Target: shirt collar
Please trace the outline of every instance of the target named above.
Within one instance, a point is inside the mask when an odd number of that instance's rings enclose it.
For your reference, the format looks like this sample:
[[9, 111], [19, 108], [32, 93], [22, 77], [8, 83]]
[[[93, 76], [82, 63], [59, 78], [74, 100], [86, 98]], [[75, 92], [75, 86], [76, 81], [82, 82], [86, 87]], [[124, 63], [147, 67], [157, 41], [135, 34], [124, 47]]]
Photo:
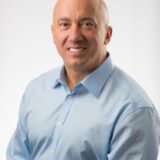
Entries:
[[114, 64], [113, 66], [110, 56], [110, 54], [103, 63], [95, 70], [91, 73], [81, 82], [86, 89], [91, 92], [94, 96], [98, 97], [100, 94], [102, 90], [105, 83], [106, 83], [114, 69]]
[[58, 72], [56, 80], [53, 86], [53, 88], [56, 88], [62, 85], [65, 85], [65, 80], [66, 82], [65, 78], [66, 80], [65, 75], [65, 70], [63, 65], [61, 68], [60, 66], [59, 74]]
[[[102, 90], [105, 83], [106, 83], [114, 69], [114, 65], [112, 63], [110, 55], [106, 58], [106, 59], [97, 69], [92, 72], [87, 76], [80, 82], [80, 85], [82, 85], [90, 92], [95, 96], [98, 98]], [[56, 88], [62, 85], [65, 86], [66, 86], [65, 70], [64, 67], [61, 67], [58, 78], [57, 78], [53, 87]]]

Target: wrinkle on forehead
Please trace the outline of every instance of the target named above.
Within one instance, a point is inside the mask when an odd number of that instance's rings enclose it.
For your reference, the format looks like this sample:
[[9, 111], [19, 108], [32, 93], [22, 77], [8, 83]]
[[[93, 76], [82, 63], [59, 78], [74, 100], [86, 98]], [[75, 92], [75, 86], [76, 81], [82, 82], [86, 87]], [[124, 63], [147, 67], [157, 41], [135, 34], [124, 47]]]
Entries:
[[95, 13], [100, 14], [100, 19], [101, 19], [106, 22], [105, 23], [108, 27], [109, 22], [108, 9], [106, 4], [104, 0], [57, 0], [54, 7], [53, 12], [53, 24], [57, 13], [62, 6], [63, 8], [63, 4], [66, 8], [66, 4], [68, 8], [70, 5], [71, 4], [76, 1], [77, 3], [75, 9], [76, 10], [78, 10], [79, 6], [81, 6], [81, 4], [87, 2], [85, 5], [87, 11], [88, 8], [90, 8], [90, 10], [94, 10]]

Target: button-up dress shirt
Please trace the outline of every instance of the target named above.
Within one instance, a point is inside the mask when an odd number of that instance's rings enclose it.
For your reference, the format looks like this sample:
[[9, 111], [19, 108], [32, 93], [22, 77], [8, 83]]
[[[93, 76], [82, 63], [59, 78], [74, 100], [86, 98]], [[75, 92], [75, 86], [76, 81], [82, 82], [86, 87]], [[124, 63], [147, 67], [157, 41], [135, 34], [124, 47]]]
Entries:
[[23, 97], [19, 113], [19, 118], [16, 130], [8, 146], [7, 153], [7, 160], [156, 160], [157, 158], [160, 135], [160, 123], [158, 114], [156, 111], [154, 106], [146, 94], [136, 82], [120, 69], [112, 64], [110, 55], [100, 66], [86, 77], [75, 87], [73, 92], [70, 91], [66, 83], [64, 67], [59, 67], [44, 74], [33, 80], [27, 87]]

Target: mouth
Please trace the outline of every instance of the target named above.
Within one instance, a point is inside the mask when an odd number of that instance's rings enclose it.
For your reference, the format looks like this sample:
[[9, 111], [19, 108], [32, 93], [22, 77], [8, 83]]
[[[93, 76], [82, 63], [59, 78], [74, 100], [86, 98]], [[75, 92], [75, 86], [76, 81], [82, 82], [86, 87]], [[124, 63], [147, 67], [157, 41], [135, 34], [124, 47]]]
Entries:
[[80, 52], [85, 50], [85, 48], [69, 48], [69, 51], [74, 52]]
[[68, 47], [68, 51], [76, 53], [84, 52], [83, 51], [87, 49], [83, 47], [75, 48], [71, 48], [73, 47], [69, 48]]

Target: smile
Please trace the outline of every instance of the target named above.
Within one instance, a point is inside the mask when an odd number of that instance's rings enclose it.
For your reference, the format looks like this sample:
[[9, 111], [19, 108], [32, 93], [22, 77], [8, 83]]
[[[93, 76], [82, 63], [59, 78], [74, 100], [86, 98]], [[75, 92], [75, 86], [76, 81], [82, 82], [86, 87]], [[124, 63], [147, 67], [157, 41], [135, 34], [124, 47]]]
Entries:
[[81, 52], [87, 49], [85, 48], [68, 48], [69, 51], [74, 52]]

